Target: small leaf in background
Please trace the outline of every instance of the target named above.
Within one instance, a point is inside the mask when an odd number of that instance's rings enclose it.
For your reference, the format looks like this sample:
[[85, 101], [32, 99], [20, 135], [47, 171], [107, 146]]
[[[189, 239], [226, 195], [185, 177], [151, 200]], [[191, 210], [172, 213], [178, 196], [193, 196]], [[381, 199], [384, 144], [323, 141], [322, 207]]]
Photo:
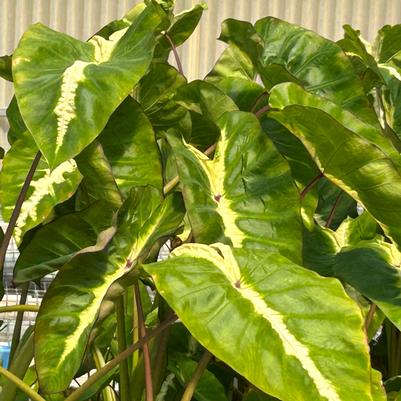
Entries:
[[[200, 401], [228, 401], [223, 385], [218, 380], [215, 375], [208, 370], [205, 370], [202, 375], [195, 389], [194, 396], [195, 400]], [[176, 377], [184, 388], [190, 380], [196, 370], [198, 363], [188, 358], [183, 354], [177, 353], [170, 357], [169, 358], [169, 371], [173, 372]]]
[[11, 67], [12, 61], [12, 56], [6, 55], [0, 57], [0, 77], [8, 81], [13, 81], [12, 72], [12, 65]]
[[[197, 26], [202, 16], [203, 12], [207, 7], [205, 3], [202, 2], [197, 4], [192, 8], [184, 11], [174, 16], [170, 26], [165, 32], [173, 43], [175, 47], [177, 47], [184, 43], [191, 35]], [[160, 38], [155, 50], [155, 59], [158, 61], [167, 61], [171, 48], [171, 44], [164, 34]]]

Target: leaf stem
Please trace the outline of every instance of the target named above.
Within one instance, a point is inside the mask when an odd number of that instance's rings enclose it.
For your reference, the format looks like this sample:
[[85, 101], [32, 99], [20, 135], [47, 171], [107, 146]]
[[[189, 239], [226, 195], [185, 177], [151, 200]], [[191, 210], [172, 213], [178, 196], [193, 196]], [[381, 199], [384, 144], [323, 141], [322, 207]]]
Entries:
[[208, 350], [205, 350], [205, 351], [202, 357], [199, 362], [197, 367], [191, 379], [188, 383], [181, 399], [181, 401], [190, 401], [192, 398], [199, 381], [213, 356]]
[[0, 366], [0, 374], [12, 382], [22, 391], [32, 399], [32, 401], [47, 401], [43, 398], [36, 392], [32, 389], [25, 383], [22, 380], [12, 373]]
[[326, 228], [330, 228], [331, 225], [337, 208], [341, 200], [343, 193], [342, 191], [341, 191], [336, 198], [336, 199], [331, 210], [325, 225]]
[[174, 56], [177, 66], [177, 68], [181, 75], [184, 75], [182, 64], [179, 56], [175, 45], [170, 36], [166, 33], [165, 32], [165, 36], [171, 46]]
[[[117, 333], [118, 351], [121, 352], [127, 348], [126, 334], [125, 319], [125, 315], [124, 300], [122, 295], [117, 298], [115, 303], [116, 307], [117, 325]], [[128, 362], [126, 358], [120, 362], [119, 372], [120, 380], [120, 397], [119, 397], [121, 401], [129, 401], [129, 397], [130, 391], [129, 387], [129, 383]]]
[[33, 160], [22, 187], [19, 194], [13, 211], [11, 216], [2, 242], [0, 248], [0, 273], [2, 277], [2, 275], [7, 249], [20, 213], [21, 208], [24, 201], [31, 182], [41, 157], [41, 153], [38, 152]]
[[371, 303], [368, 313], [365, 320], [365, 327], [366, 335], [368, 335], [368, 330], [373, 320], [374, 315], [376, 308], [376, 304], [372, 303]]
[[174, 315], [173, 315], [161, 323], [160, 323], [158, 327], [151, 331], [144, 337], [137, 342], [128, 347], [127, 349], [120, 353], [113, 359], [108, 362], [104, 367], [97, 371], [87, 379], [85, 383], [66, 398], [64, 401], [75, 401], [79, 400], [82, 395], [95, 383], [105, 375], [116, 366], [120, 365], [120, 362], [128, 357], [135, 351], [141, 347], [154, 337], [158, 335], [169, 326], [174, 323], [178, 318]]
[[[105, 364], [105, 360], [100, 350], [97, 346], [93, 346], [92, 354], [95, 365], [97, 370], [101, 369]], [[103, 401], [116, 401], [115, 392], [114, 394], [114, 389], [109, 386], [106, 386], [106, 387], [102, 389]]]
[[268, 96], [269, 94], [268, 92], [264, 91], [256, 98], [256, 99], [251, 109], [251, 113], [255, 113], [256, 111], [256, 109], [260, 102], [263, 98]]
[[[17, 315], [13, 332], [9, 358], [11, 362], [14, 356], [14, 355], [19, 343], [21, 335], [22, 325], [24, 313], [24, 312], [23, 308], [17, 312]], [[29, 286], [29, 281], [28, 283], [24, 284], [21, 291], [19, 306], [21, 306], [25, 305], [27, 298]]]
[[262, 108], [255, 112], [254, 113], [257, 118], [259, 118], [270, 109], [270, 106], [268, 105], [263, 106]]
[[324, 175], [321, 171], [318, 175], [311, 180], [302, 191], [300, 195], [300, 199], [303, 200], [306, 195], [314, 186]]
[[0, 307], [0, 313], [17, 312], [21, 311], [28, 312], [38, 312], [40, 307], [37, 305], [31, 305], [22, 304], [18, 305], [14, 305], [4, 306]]
[[[154, 397], [153, 396], [153, 389], [152, 376], [151, 361], [150, 356], [149, 347], [146, 342], [143, 346], [143, 352], [145, 372], [146, 401], [153, 401]], [[142, 338], [146, 337], [146, 327], [145, 327], [143, 311], [138, 282], [134, 285], [136, 304], [137, 308], [138, 322], [140, 333], [140, 337]]]

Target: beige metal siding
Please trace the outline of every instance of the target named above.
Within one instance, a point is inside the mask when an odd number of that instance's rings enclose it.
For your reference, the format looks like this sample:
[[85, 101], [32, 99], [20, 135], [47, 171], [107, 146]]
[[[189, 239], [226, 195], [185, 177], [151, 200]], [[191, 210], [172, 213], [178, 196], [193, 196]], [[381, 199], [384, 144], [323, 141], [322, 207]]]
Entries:
[[[254, 21], [266, 15], [272, 15], [310, 28], [329, 38], [338, 39], [342, 36], [342, 25], [348, 23], [360, 30], [365, 38], [372, 40], [377, 30], [383, 25], [401, 23], [401, 0], [208, 0], [209, 9], [205, 12], [201, 24], [190, 40], [179, 49], [185, 73], [190, 80], [202, 77], [209, 71], [224, 45], [216, 40], [220, 31], [220, 25], [223, 20], [230, 17]], [[40, 21], [55, 29], [84, 40], [109, 21], [120, 17], [139, 0], [0, 0], [0, 54], [11, 54], [20, 37], [30, 24]], [[11, 85], [0, 81], [0, 108], [6, 107], [12, 95]], [[177, 0], [177, 11], [189, 8], [199, 1], [191, 0]]]

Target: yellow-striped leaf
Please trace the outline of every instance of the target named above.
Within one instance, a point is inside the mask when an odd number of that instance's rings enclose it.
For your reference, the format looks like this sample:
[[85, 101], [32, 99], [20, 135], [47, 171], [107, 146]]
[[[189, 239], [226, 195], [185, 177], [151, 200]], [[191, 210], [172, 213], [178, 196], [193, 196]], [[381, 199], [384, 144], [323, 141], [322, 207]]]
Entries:
[[363, 332], [363, 320], [358, 307], [345, 293], [338, 280], [324, 278], [291, 262], [283, 256], [260, 250], [237, 249], [219, 243], [211, 246], [199, 244], [188, 244], [175, 249], [168, 260], [143, 266], [152, 275], [157, 288], [197, 340], [218, 358], [225, 362], [262, 390], [284, 401], [304, 400], [323, 401], [352, 401], [357, 396], [359, 401], [372, 401], [371, 378], [367, 343]]
[[155, 32], [161, 20], [161, 10], [151, 3], [135, 20], [131, 25], [112, 34], [107, 40], [100, 36], [94, 36], [87, 42], [82, 42], [66, 35], [52, 30], [41, 24], [32, 25], [24, 34], [13, 56], [13, 74], [15, 91], [21, 113], [28, 128], [32, 133], [38, 146], [52, 169], [61, 163], [75, 156], [92, 141], [104, 128], [111, 114], [130, 92], [146, 71], [151, 61], [155, 45]]
[[35, 358], [40, 386], [45, 393], [52, 393], [62, 391], [67, 388], [81, 364], [91, 329], [95, 323], [100, 306], [109, 288], [114, 282], [136, 267], [138, 262], [147, 255], [151, 246], [159, 239], [174, 234], [183, 219], [183, 204], [179, 193], [172, 194], [163, 201], [158, 190], [151, 187], [135, 189], [123, 205], [118, 216], [117, 232], [109, 244], [106, 251], [79, 254], [61, 269], [49, 288], [42, 302], [35, 328]]
[[289, 167], [287, 163], [261, 129], [257, 118], [250, 113], [235, 111], [225, 113], [218, 121], [221, 132], [213, 161], [195, 148], [170, 134], [168, 138], [176, 158], [184, 198], [193, 234], [197, 242], [205, 243], [224, 242], [238, 247], [261, 248], [280, 251], [297, 262], [301, 262], [301, 232], [299, 194], [291, 177]]

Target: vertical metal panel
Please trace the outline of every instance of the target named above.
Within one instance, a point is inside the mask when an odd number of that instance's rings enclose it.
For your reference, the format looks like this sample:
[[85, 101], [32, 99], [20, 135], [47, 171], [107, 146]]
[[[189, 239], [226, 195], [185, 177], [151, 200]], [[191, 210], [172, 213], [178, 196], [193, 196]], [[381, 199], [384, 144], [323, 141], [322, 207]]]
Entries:
[[[339, 39], [342, 35], [342, 24], [350, 24], [359, 30], [366, 39], [373, 40], [378, 29], [385, 24], [401, 23], [401, 0], [207, 0], [208, 6], [201, 23], [190, 40], [179, 49], [185, 73], [190, 80], [204, 77], [226, 45], [216, 40], [220, 32], [221, 22], [225, 19], [231, 17], [254, 22], [263, 16], [272, 15], [304, 26], [334, 40]], [[0, 0], [0, 54], [10, 54], [16, 46], [21, 36], [30, 24], [40, 21], [51, 27], [81, 39], [86, 39], [109, 21], [120, 17], [129, 9], [140, 1], [138, 0]], [[10, 84], [0, 81], [0, 108], [6, 107], [12, 95], [12, 88]], [[178, 12], [191, 7], [199, 1], [193, 0], [176, 0]]]

